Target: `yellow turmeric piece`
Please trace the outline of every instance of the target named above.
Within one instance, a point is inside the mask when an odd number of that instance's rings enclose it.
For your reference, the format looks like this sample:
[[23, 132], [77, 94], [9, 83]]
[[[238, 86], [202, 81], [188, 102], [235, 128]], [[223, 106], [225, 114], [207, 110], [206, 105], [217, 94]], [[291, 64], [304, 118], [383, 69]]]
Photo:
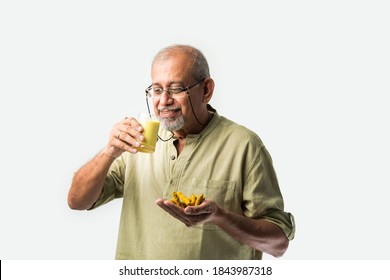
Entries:
[[195, 205], [196, 199], [197, 198], [192, 192], [190, 200], [190, 205]]
[[184, 206], [181, 201], [177, 193], [175, 192], [173, 192], [172, 197], [172, 199], [170, 201], [179, 206], [182, 207]]
[[200, 194], [196, 199], [194, 206], [197, 206], [201, 204], [201, 203], [204, 199], [204, 195], [202, 194]]
[[183, 193], [179, 192], [177, 192], [177, 195], [182, 203], [187, 206], [188, 205], [190, 204], [190, 199], [186, 197]]
[[190, 198], [186, 197], [183, 193], [179, 192], [173, 192], [172, 195], [172, 199], [170, 199], [170, 201], [179, 206], [183, 208], [187, 207], [188, 206], [196, 206], [200, 205], [203, 201], [205, 199], [204, 194], [200, 194], [199, 196], [196, 196], [193, 194], [192, 193]]

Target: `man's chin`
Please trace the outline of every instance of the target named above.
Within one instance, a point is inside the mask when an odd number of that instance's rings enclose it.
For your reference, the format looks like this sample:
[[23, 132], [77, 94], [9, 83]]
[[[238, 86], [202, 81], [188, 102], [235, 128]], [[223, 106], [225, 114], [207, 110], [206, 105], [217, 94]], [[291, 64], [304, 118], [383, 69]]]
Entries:
[[184, 119], [182, 116], [178, 118], [173, 120], [170, 118], [159, 118], [160, 120], [160, 124], [163, 129], [170, 131], [176, 131], [181, 129], [184, 125]]

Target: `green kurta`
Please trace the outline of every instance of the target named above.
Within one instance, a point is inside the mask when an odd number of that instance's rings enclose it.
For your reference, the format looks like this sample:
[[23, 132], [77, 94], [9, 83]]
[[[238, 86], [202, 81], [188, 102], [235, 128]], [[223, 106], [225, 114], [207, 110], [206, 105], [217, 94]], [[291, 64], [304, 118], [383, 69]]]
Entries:
[[[115, 198], [123, 197], [123, 201], [116, 255], [116, 259], [261, 259], [263, 253], [239, 242], [213, 224], [206, 224], [192, 227], [188, 227], [167, 213], [154, 203], [157, 198], [171, 199], [173, 191], [180, 191], [189, 197], [193, 193], [197, 195], [203, 193], [207, 199], [213, 200], [221, 207], [253, 219], [266, 219], [278, 225], [290, 240], [294, 237], [293, 215], [284, 211], [284, 205], [270, 156], [259, 137], [250, 130], [214, 113], [212, 120], [200, 134], [188, 136], [182, 153], [178, 157], [173, 138], [167, 142], [158, 141], [155, 153], [151, 154], [138, 153], [134, 155], [129, 153], [123, 153], [112, 165], [105, 181], [104, 190], [100, 199], [94, 204], [95, 208]], [[161, 130], [159, 134], [163, 139], [168, 139], [171, 133]]]

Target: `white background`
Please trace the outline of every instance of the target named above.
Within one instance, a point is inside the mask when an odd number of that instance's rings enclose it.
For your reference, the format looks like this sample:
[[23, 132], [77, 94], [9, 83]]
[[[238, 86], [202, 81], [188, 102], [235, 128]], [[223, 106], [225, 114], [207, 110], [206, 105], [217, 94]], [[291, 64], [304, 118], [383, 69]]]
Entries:
[[[257, 132], [272, 155], [284, 197], [286, 210], [295, 214], [297, 226], [296, 236], [282, 260], [323, 259], [389, 259], [390, 229], [388, 216], [390, 137], [389, 133], [390, 53], [390, 11], [388, 1], [211, 1], [207, 0], [189, 1], [88, 1], [84, 0], [52, 1], [4, 1], [0, 1], [0, 121], [1, 128], [0, 163], [1, 180], [0, 207], [0, 259], [114, 259], [121, 200], [89, 212], [72, 211], [67, 207], [66, 198], [73, 173], [105, 145], [112, 125], [122, 118], [145, 110], [144, 90], [150, 82], [150, 63], [154, 54], [161, 48], [174, 43], [192, 44], [202, 50], [208, 59], [216, 88], [211, 104], [223, 115]], [[266, 254], [264, 259], [274, 259]]]

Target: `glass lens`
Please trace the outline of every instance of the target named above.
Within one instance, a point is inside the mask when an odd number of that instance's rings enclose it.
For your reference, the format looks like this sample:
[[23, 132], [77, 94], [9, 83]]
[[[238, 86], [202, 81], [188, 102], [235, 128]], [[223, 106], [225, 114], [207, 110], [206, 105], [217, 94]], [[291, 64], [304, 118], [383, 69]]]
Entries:
[[158, 99], [162, 96], [164, 91], [166, 91], [171, 98], [180, 97], [184, 96], [186, 92], [185, 93], [184, 88], [180, 87], [176, 87], [168, 88], [165, 90], [161, 88], [155, 88], [151, 87], [146, 90], [147, 94], [148, 92], [148, 97], [150, 97], [154, 99]]

